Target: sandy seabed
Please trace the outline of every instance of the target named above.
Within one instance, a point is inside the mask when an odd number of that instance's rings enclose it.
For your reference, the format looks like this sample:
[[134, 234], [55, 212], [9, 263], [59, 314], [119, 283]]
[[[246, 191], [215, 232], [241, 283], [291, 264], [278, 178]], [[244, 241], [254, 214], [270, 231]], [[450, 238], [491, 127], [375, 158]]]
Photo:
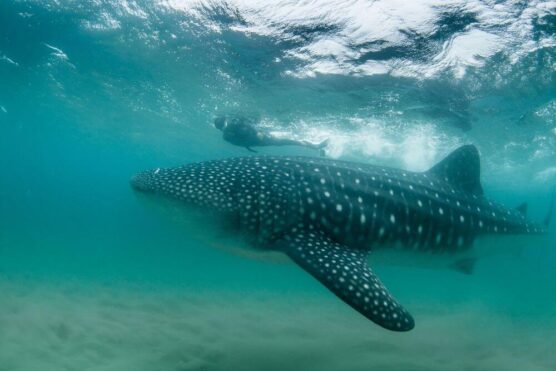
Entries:
[[393, 333], [375, 326], [326, 292], [303, 296], [298, 293], [276, 293], [260, 291], [238, 292], [222, 292], [214, 291], [194, 292], [192, 288], [168, 288], [122, 285], [97, 285], [75, 282], [61, 284], [0, 278], [0, 371], [39, 370], [134, 370], [459, 370], [556, 370], [556, 324], [507, 317], [479, 305], [451, 307], [411, 305], [418, 326], [410, 333]]

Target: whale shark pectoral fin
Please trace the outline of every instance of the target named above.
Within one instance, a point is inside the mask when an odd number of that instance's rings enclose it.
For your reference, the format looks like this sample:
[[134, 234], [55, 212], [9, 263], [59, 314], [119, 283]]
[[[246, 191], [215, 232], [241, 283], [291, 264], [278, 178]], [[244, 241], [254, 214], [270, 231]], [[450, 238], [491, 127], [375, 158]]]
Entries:
[[414, 321], [411, 315], [395, 300], [368, 266], [365, 252], [351, 249], [333, 241], [322, 233], [309, 233], [303, 232], [286, 235], [277, 245], [294, 261], [318, 280], [341, 299], [366, 317], [382, 327], [394, 331], [410, 331], [414, 326]]

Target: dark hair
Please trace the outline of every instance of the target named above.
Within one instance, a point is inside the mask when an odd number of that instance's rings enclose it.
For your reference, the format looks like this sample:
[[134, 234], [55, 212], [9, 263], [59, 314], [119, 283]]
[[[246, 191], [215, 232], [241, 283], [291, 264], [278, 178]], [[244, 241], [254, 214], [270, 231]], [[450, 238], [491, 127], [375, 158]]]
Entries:
[[224, 127], [226, 123], [226, 119], [224, 116], [220, 116], [214, 119], [214, 125], [217, 129], [222, 130]]

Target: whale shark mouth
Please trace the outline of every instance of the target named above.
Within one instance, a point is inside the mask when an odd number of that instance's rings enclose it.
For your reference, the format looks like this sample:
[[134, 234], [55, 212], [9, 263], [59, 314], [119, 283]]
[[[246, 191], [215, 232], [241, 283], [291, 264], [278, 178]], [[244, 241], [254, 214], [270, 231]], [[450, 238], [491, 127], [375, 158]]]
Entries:
[[147, 171], [141, 172], [135, 175], [130, 179], [130, 183], [133, 189], [143, 192], [148, 192], [150, 193], [155, 191], [155, 176], [159, 169], [152, 171]]

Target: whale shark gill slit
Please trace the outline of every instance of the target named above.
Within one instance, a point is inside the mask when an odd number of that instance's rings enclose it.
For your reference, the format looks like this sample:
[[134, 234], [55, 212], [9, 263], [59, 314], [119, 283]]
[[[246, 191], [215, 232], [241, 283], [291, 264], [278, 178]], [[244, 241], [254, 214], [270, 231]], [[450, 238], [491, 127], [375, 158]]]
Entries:
[[277, 247], [286, 253], [290, 258], [324, 285], [337, 296], [353, 308], [375, 323], [387, 329], [395, 331], [410, 331], [414, 326], [414, 321], [411, 315], [393, 298], [368, 265], [366, 259], [366, 252], [349, 248], [334, 241], [321, 232], [310, 233], [304, 232], [298, 232], [287, 235], [281, 240], [276, 243]]

